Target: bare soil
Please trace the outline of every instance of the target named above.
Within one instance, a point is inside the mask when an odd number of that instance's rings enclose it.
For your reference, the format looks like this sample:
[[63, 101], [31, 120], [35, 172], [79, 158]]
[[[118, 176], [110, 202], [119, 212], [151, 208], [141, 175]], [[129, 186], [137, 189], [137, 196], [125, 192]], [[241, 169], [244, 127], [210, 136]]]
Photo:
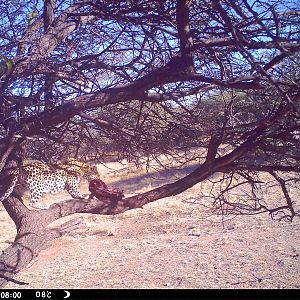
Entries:
[[[15, 289], [22, 288], [61, 288], [65, 289], [78, 288], [212, 288], [300, 288], [300, 218], [296, 217], [292, 223], [273, 220], [266, 214], [251, 216], [240, 216], [225, 218], [212, 213], [211, 208], [202, 206], [206, 200], [199, 198], [199, 192], [204, 186], [200, 184], [180, 195], [160, 200], [147, 205], [142, 209], [138, 209], [114, 216], [103, 216], [88, 214], [75, 215], [59, 220], [58, 224], [74, 218], [84, 218], [87, 227], [56, 240], [46, 249], [25, 269], [17, 275], [16, 279], [30, 283], [24, 287], [10, 282], [6, 287]], [[14, 225], [1, 204], [0, 211], [0, 250], [4, 250], [13, 240], [15, 233]], [[127, 178], [124, 187], [126, 195], [150, 188], [151, 178], [140, 177], [139, 181]], [[43, 200], [49, 203], [70, 198], [67, 192], [54, 195], [47, 195]], [[81, 189], [87, 193], [87, 184], [83, 184]]]

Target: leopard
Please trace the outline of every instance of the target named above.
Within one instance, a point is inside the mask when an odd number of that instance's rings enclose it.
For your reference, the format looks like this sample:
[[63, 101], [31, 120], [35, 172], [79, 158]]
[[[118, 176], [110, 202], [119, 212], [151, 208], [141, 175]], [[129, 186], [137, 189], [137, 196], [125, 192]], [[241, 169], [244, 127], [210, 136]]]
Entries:
[[100, 179], [100, 175], [97, 170], [96, 166], [91, 165], [80, 161], [74, 158], [68, 158], [64, 164], [47, 164], [40, 161], [36, 161], [25, 164], [20, 168], [20, 172], [11, 180], [11, 183], [5, 194], [0, 198], [0, 202], [9, 197], [17, 183], [18, 183], [30, 189], [31, 197], [29, 204], [32, 207], [38, 209], [48, 209], [50, 205], [46, 205], [39, 202], [40, 198], [47, 193], [57, 193], [67, 189], [72, 198], [86, 199], [81, 193], [79, 187], [80, 182], [84, 179], [91, 180], [96, 179]]

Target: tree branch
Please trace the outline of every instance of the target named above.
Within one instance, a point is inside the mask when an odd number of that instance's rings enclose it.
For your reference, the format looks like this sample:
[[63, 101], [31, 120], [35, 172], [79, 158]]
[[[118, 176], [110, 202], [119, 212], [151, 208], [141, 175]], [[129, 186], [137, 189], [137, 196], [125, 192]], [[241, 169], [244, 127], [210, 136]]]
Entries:
[[177, 1], [176, 10], [176, 19], [178, 34], [180, 42], [180, 46], [181, 56], [183, 58], [187, 65], [187, 73], [194, 74], [193, 50], [193, 39], [190, 31], [189, 18], [189, 7], [192, 1], [188, 0], [179, 0]]

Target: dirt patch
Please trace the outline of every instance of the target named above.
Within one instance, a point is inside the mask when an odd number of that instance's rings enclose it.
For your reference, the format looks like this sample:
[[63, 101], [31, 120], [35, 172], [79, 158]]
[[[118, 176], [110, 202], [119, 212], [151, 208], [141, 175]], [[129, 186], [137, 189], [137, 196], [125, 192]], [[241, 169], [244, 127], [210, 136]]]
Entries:
[[[205, 211], [194, 204], [182, 202], [185, 195], [164, 199], [148, 205], [143, 209], [127, 212], [119, 216], [84, 216], [88, 228], [58, 239], [47, 249], [43, 250], [37, 259], [25, 270], [18, 274], [17, 279], [29, 282], [28, 288], [300, 288], [300, 246], [299, 241], [300, 223], [298, 218], [292, 223], [273, 221], [266, 215], [248, 217], [242, 216], [226, 221], [223, 229], [220, 217], [214, 216], [208, 217]], [[24, 288], [10, 282], [6, 288]]]

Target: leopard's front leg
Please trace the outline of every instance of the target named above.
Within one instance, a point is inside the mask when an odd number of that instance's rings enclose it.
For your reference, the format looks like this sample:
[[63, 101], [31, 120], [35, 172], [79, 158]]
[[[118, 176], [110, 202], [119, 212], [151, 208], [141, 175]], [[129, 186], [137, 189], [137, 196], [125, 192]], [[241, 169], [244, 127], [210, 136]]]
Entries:
[[75, 180], [71, 182], [69, 182], [66, 184], [66, 188], [69, 193], [72, 197], [73, 198], [85, 199], [84, 195], [82, 195], [79, 189], [79, 181], [75, 181]]

